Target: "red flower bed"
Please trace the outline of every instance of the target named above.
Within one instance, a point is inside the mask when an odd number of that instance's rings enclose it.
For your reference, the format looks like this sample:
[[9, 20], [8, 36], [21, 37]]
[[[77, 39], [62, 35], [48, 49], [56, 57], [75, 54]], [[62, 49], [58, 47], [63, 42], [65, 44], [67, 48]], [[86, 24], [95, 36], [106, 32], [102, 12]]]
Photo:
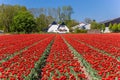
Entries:
[[57, 36], [53, 44], [49, 55], [46, 61], [47, 61], [46, 64], [46, 65], [42, 70], [42, 79], [40, 80], [49, 80], [47, 79], [56, 80], [74, 80], [81, 79], [85, 79], [87, 78], [82, 69], [82, 67], [79, 62], [74, 56], [68, 48], [67, 46], [60, 35], [57, 35]]
[[120, 58], [120, 35], [118, 34], [102, 34], [104, 35], [97, 34], [99, 35], [94, 34], [93, 36], [93, 34], [89, 35], [91, 34], [86, 35], [86, 34], [81, 35], [77, 34], [79, 35], [73, 35], [75, 36], [71, 35], [72, 39], [73, 38], [84, 42], [93, 46], [94, 47], [109, 53], [111, 56], [118, 58]]
[[[120, 78], [120, 35], [116, 34], [56, 34], [56, 38], [54, 34], [22, 34], [18, 35], [10, 35], [0, 36], [0, 80], [7, 80], [5, 79], [12, 80], [22, 80], [27, 79], [25, 80], [30, 80], [33, 75], [35, 77], [31, 80], [35, 79], [46, 80], [52, 79], [50, 80], [87, 80], [91, 79], [100, 80], [119, 80]], [[42, 72], [41, 70], [42, 67]]]
[[46, 35], [28, 35], [22, 34], [24, 35], [16, 35], [4, 36], [6, 37], [2, 36], [2, 41], [0, 38], [0, 43], [1, 41], [0, 46], [0, 60], [1, 60], [7, 57], [20, 50], [23, 49], [28, 46], [32, 45], [34, 43], [44, 39], [48, 37], [49, 35], [44, 36]]
[[[5, 62], [3, 62], [0, 66], [0, 79], [7, 79], [9, 78], [10, 80], [17, 79], [22, 80], [30, 73], [32, 68], [34, 68], [35, 61], [36, 63], [42, 55], [42, 54], [48, 45], [54, 37], [54, 35], [49, 35], [49, 37], [44, 40], [43, 40], [37, 44], [33, 46], [22, 52], [22, 53], [15, 56], [9, 60]], [[38, 38], [40, 37], [38, 34]], [[43, 35], [46, 37], [48, 36]], [[43, 38], [42, 35], [41, 37]]]
[[[82, 55], [87, 62], [89, 62], [93, 69], [97, 70], [99, 75], [104, 79], [106, 78], [114, 80], [115, 78], [119, 78], [120, 76], [120, 69], [119, 71], [120, 62], [116, 59], [106, 55], [106, 54], [101, 53], [87, 46], [86, 45], [79, 42], [73, 39], [77, 37], [79, 36], [75, 36], [75, 37], [72, 35], [71, 36], [73, 37], [70, 37], [70, 35], [68, 36], [69, 35], [64, 35], [65, 38], [69, 43], [70, 44], [81, 54], [79, 55]], [[87, 40], [86, 38], [86, 42], [87, 44]], [[99, 36], [101, 35], [96, 35]]]

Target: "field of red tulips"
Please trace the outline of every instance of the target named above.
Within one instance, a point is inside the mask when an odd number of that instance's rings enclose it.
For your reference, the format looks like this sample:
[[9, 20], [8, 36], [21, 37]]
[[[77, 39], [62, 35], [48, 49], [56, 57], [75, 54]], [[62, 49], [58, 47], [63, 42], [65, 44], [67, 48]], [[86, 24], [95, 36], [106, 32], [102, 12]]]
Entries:
[[120, 34], [20, 34], [16, 35], [4, 35], [0, 36], [0, 80], [120, 80]]

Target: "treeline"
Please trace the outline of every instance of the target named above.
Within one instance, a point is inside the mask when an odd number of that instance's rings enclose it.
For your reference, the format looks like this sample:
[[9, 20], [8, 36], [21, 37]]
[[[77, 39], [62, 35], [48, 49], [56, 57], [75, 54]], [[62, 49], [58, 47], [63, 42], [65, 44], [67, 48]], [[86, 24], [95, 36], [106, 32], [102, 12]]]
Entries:
[[58, 21], [56, 22], [61, 23], [63, 21], [65, 22], [67, 26], [71, 29], [71, 27], [76, 25], [79, 23], [76, 21], [71, 19], [71, 15], [73, 14], [73, 10], [71, 6], [66, 6], [55, 8], [32, 8], [28, 9], [24, 6], [17, 5], [11, 6], [13, 5], [7, 5], [3, 4], [1, 5], [0, 6], [0, 29], [4, 30], [4, 32], [8, 32], [23, 33], [28, 33], [41, 32], [45, 32], [47, 29], [49, 24], [53, 22], [54, 21]]
[[91, 23], [91, 29], [95, 30], [93, 29], [95, 29], [99, 30], [103, 32], [105, 31], [105, 24], [103, 24], [97, 23], [94, 19]]
[[109, 26], [109, 30], [112, 32], [120, 32], [120, 23], [118, 24], [115, 23], [115, 24], [112, 25], [111, 23]]
[[47, 16], [51, 16], [55, 21], [60, 21], [71, 20], [71, 15], [73, 14], [73, 10], [71, 6], [63, 6], [62, 8], [58, 7], [59, 8], [30, 8], [29, 11], [33, 14], [34, 14], [35, 17], [39, 17], [39, 15], [43, 14]]
[[12, 26], [13, 22], [15, 16], [18, 15], [19, 12], [23, 12], [27, 11], [26, 7], [22, 6], [14, 5], [16, 6], [6, 5], [2, 4], [0, 7], [0, 29], [2, 29], [6, 32], [10, 32], [10, 27]]

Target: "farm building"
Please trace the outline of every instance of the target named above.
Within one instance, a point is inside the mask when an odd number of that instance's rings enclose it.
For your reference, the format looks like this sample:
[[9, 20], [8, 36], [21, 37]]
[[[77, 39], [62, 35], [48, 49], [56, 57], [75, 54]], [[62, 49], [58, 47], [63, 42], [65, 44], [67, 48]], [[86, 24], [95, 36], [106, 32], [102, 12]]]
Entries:
[[63, 22], [60, 24], [58, 24], [54, 21], [52, 24], [51, 23], [47, 32], [60, 33], [68, 33], [69, 32], [69, 28], [66, 26], [64, 22]]
[[58, 24], [54, 21], [53, 23], [49, 25], [49, 28], [47, 32], [52, 32], [57, 33], [58, 31], [57, 32]]
[[71, 28], [73, 29], [80, 28], [78, 29], [83, 29], [90, 30], [90, 28], [91, 24], [80, 23], [80, 24], [73, 27]]
[[59, 25], [57, 29], [58, 29], [58, 33], [69, 33], [69, 29], [65, 24], [63, 21], [62, 24]]
[[109, 24], [113, 24], [118, 23], [116, 24], [120, 23], [120, 17], [118, 18], [114, 18], [116, 19], [107, 20], [99, 23], [105, 24], [106, 27], [110, 26], [109, 25]]
[[2, 30], [0, 30], [0, 34], [3, 34], [5, 32]]
[[119, 24], [120, 22], [120, 17], [118, 18], [114, 18], [116, 19], [107, 20], [99, 23], [104, 24], [105, 24], [106, 27], [104, 33], [109, 33], [110, 32], [109, 27], [110, 24], [115, 24], [115, 23]]

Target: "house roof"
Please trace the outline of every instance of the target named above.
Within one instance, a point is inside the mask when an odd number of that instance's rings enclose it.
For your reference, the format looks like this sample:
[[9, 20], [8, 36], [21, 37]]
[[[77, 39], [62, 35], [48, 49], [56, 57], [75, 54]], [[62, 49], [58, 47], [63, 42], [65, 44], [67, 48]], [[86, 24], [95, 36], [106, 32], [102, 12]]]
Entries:
[[112, 21], [120, 22], [120, 17], [116, 18], [104, 21], [100, 22], [101, 23], [105, 24], [104, 23], [114, 22]]
[[69, 31], [69, 30], [63, 21], [60, 25], [58, 24], [54, 21], [50, 26], [47, 32], [51, 32], [60, 33], [68, 33]]
[[66, 25], [63, 21], [61, 24], [62, 25]]
[[54, 22], [50, 25], [57, 25], [57, 22], [53, 21]]
[[58, 26], [58, 30], [60, 27], [65, 27], [66, 26], [64, 22], [63, 22]]
[[120, 17], [116, 18], [113, 19], [100, 22], [102, 24], [106, 24], [104, 25], [109, 26], [110, 22], [112, 24], [118, 23], [116, 24], [120, 23]]

